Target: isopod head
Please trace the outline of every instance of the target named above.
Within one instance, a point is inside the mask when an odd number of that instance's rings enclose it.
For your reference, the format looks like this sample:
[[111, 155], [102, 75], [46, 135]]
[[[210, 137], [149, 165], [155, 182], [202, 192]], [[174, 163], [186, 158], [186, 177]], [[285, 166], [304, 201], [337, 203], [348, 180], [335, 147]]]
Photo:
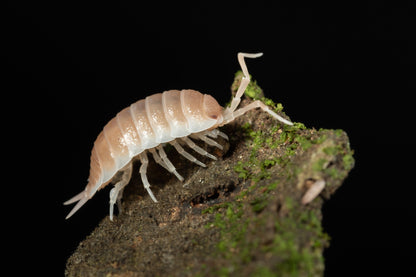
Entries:
[[213, 119], [217, 120], [217, 123], [221, 123], [222, 121], [222, 117], [223, 109], [218, 103], [211, 95], [205, 94], [204, 96], [203, 103], [203, 107], [205, 115], [210, 118]]

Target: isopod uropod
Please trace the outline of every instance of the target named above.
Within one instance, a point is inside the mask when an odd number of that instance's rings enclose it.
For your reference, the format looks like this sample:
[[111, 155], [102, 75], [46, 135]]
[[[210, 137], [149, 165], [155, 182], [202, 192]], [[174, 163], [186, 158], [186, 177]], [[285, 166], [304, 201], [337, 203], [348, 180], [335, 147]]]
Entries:
[[128, 184], [132, 171], [132, 161], [137, 158], [141, 161], [140, 174], [144, 186], [153, 201], [157, 201], [151, 190], [146, 174], [148, 162], [147, 152], [151, 153], [155, 161], [182, 181], [183, 177], [178, 173], [173, 165], [169, 160], [163, 148], [166, 143], [170, 144], [182, 155], [189, 160], [205, 168], [205, 165], [183, 149], [181, 144], [185, 144], [198, 153], [214, 160], [217, 158], [194, 143], [190, 138], [199, 139], [212, 146], [223, 148], [213, 139], [219, 136], [229, 139], [226, 135], [217, 129], [252, 109], [259, 108], [285, 124], [292, 125], [292, 123], [270, 110], [268, 106], [258, 100], [242, 108], [237, 109], [243, 94], [250, 81], [249, 74], [244, 59], [261, 57], [262, 53], [253, 54], [243, 53], [238, 53], [238, 60], [244, 75], [236, 94], [233, 98], [229, 107], [222, 108], [212, 96], [193, 90], [171, 90], [149, 96], [134, 103], [120, 112], [106, 124], [94, 143], [90, 160], [90, 171], [87, 185], [83, 191], [64, 203], [65, 205], [77, 202], [66, 218], [70, 217], [101, 189], [111, 182], [117, 173], [116, 183], [110, 192], [110, 219], [113, 220], [113, 207], [116, 201], [120, 201], [124, 187]]

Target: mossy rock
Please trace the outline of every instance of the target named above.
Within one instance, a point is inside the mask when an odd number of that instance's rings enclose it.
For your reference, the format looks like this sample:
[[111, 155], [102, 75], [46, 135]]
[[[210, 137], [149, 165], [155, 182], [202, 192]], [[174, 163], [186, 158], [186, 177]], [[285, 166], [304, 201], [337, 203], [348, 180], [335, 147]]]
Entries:
[[[174, 154], [173, 150], [167, 152], [178, 171], [186, 178], [185, 183], [180, 182], [152, 162], [149, 166], [149, 180], [159, 203], [154, 203], [142, 188], [137, 165], [133, 165], [135, 174], [124, 192], [123, 211], [111, 222], [107, 216], [99, 225], [78, 247], [67, 263], [66, 276], [322, 276], [324, 270], [323, 249], [329, 245], [329, 237], [321, 227], [321, 209], [323, 202], [331, 196], [342, 183], [355, 164], [347, 135], [341, 130], [308, 129], [302, 123], [296, 123], [292, 126], [283, 125], [260, 110], [250, 112], [224, 127], [223, 131], [229, 135], [231, 141], [219, 140], [226, 148], [222, 151], [206, 148], [220, 158], [214, 162], [201, 158], [207, 164], [207, 168], [201, 168]], [[325, 187], [320, 196], [304, 206], [301, 200], [309, 186], [318, 180], [325, 180]], [[265, 98], [255, 82], [248, 90], [251, 97], [260, 98], [284, 117], [282, 105]], [[239, 77], [237, 73], [232, 89], [238, 87]], [[248, 98], [242, 101], [242, 105], [249, 103], [252, 99]]]

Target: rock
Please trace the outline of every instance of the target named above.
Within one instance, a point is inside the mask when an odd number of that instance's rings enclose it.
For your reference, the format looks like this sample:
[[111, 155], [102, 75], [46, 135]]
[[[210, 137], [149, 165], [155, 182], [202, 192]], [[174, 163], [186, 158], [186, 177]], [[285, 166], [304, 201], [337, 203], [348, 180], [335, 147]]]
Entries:
[[[166, 151], [180, 174], [185, 177], [185, 183], [181, 182], [153, 162], [149, 166], [149, 179], [158, 202], [154, 203], [142, 188], [137, 164], [133, 165], [135, 174], [124, 192], [123, 211], [111, 221], [106, 216], [97, 227], [78, 247], [67, 263], [66, 276], [269, 276], [322, 276], [324, 268], [323, 249], [329, 245], [329, 237], [323, 230], [321, 224], [321, 208], [324, 201], [336, 191], [354, 165], [354, 161], [346, 133], [341, 130], [322, 130], [309, 129], [299, 122], [293, 126], [283, 125], [259, 109], [243, 115], [222, 129], [230, 138], [229, 142], [220, 139], [219, 143], [225, 146], [223, 151], [211, 147], [207, 149], [219, 158], [216, 162], [201, 158], [207, 165], [206, 169], [193, 164], [175, 154], [174, 150], [167, 147]], [[304, 194], [317, 182], [324, 185], [321, 194], [305, 205]], [[262, 96], [261, 89], [253, 82], [247, 94], [258, 99]], [[279, 114], [283, 114], [281, 105], [264, 98], [265, 103], [274, 107]], [[239, 78], [238, 74], [231, 90], [236, 89]], [[252, 99], [245, 99], [241, 105], [249, 103]]]

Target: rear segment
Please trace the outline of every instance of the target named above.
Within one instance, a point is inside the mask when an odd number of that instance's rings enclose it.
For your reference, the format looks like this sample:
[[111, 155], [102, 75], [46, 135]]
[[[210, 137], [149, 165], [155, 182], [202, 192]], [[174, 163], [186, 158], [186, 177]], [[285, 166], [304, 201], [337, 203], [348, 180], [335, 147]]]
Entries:
[[96, 190], [102, 185], [102, 169], [96, 148], [97, 147], [93, 147], [93, 148], [90, 160], [90, 172], [89, 181], [84, 191], [81, 192], [64, 203], [64, 205], [68, 205], [77, 202], [77, 203], [70, 212], [67, 216], [66, 219], [70, 218], [73, 214], [77, 211], [94, 195]]
[[64, 203], [66, 205], [78, 202], [67, 216], [66, 219], [70, 217], [84, 205], [97, 191], [106, 186], [117, 172], [120, 169], [131, 160], [129, 147], [128, 147], [118, 123], [117, 117], [115, 117], [105, 126], [103, 131], [98, 136], [95, 142], [91, 153], [90, 162], [90, 172], [87, 186], [86, 186], [84, 191], [83, 191]]

